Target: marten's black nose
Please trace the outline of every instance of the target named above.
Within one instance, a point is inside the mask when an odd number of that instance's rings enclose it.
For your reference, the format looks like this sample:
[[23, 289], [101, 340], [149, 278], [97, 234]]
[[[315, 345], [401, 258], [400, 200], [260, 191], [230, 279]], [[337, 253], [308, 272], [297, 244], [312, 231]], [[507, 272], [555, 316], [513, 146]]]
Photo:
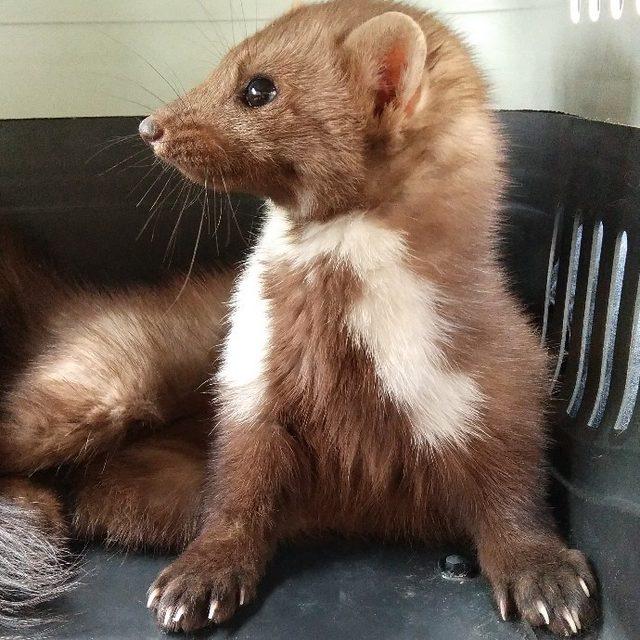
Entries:
[[149, 116], [139, 123], [139, 133], [145, 142], [150, 143], [158, 141], [163, 136], [163, 130], [153, 118], [152, 116]]

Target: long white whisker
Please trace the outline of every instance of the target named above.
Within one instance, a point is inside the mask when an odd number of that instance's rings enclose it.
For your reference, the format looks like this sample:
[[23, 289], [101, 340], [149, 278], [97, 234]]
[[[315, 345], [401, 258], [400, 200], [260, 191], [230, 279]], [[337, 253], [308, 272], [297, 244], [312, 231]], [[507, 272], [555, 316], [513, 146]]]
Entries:
[[200, 220], [196, 239], [193, 253], [191, 259], [189, 267], [185, 280], [172, 305], [172, 306], [177, 303], [187, 286], [190, 280], [193, 270], [202, 233], [204, 217], [204, 214], [202, 214]]
[[216, 247], [216, 252], [218, 256], [220, 255], [219, 242], [218, 237], [218, 233], [222, 218], [222, 214], [221, 207], [216, 207], [216, 199], [217, 193], [214, 189], [213, 198], [214, 196], [214, 216], [215, 222], [214, 235]]
[[[169, 199], [181, 186], [180, 191], [177, 196], [170, 208], [173, 211], [187, 182], [184, 179], [178, 179], [172, 189], [169, 190], [162, 200], [158, 203], [157, 208], [162, 209]], [[177, 172], [174, 168], [171, 176], [173, 178]], [[178, 176], [180, 178], [179, 173]]]
[[93, 159], [107, 150], [113, 147], [129, 142], [136, 140], [139, 140], [139, 136], [137, 133], [123, 136], [119, 136], [100, 144], [100, 148], [96, 152], [91, 155], [85, 160], [85, 164], [87, 164]]
[[187, 194], [176, 221], [165, 252], [164, 259], [167, 260], [170, 250], [172, 255], [175, 250], [175, 245], [176, 245], [178, 229], [185, 211], [194, 201], [190, 201], [193, 188], [193, 184], [189, 184]]
[[164, 165], [160, 173], [155, 179], [150, 186], [137, 203], [135, 207], [139, 207], [152, 189], [155, 185], [160, 179], [162, 177], [166, 174], [168, 170], [168, 166]]
[[[102, 35], [108, 38], [117, 44], [126, 48], [135, 54], [151, 68], [168, 86], [175, 95], [178, 101], [184, 106], [185, 104], [184, 97], [180, 94], [172, 83], [161, 73], [157, 67], [138, 51], [134, 48], [126, 43], [117, 39], [105, 32], [98, 30]], [[168, 104], [167, 107], [170, 108], [174, 115], [185, 124], [181, 114]], [[166, 101], [156, 96], [160, 101], [162, 103], [166, 103]]]
[[208, 190], [205, 182], [204, 192], [205, 204], [206, 208], [207, 230], [207, 234], [210, 238], [211, 234], [211, 220], [209, 203], [209, 199]]
[[143, 153], [148, 153], [147, 149], [139, 149], [139, 150], [128, 156], [100, 173], [99, 175], [105, 175], [120, 166], [136, 158], [141, 157]]
[[127, 198], [131, 196], [141, 183], [143, 183], [150, 174], [159, 166], [159, 162], [154, 158], [149, 170], [136, 183], [129, 191], [127, 194]]
[[221, 51], [221, 57], [225, 52], [231, 48], [231, 47], [228, 41], [218, 29], [215, 18], [207, 8], [202, 0], [197, 0], [203, 11], [208, 17], [210, 21], [210, 25], [215, 29], [219, 42], [223, 47], [223, 51]]
[[124, 47], [128, 49], [136, 55], [147, 64], [169, 87], [176, 95], [176, 97], [180, 98], [180, 95], [176, 89], [162, 73], [158, 70], [156, 66], [152, 63], [144, 56], [137, 50], [130, 45], [124, 42], [119, 40], [108, 33], [103, 31], [100, 31], [103, 35], [110, 39], [117, 44]]
[[220, 58], [222, 58], [224, 54], [223, 50], [220, 47], [220, 42], [216, 42], [207, 36], [207, 35], [202, 27], [196, 23], [195, 26], [209, 45], [215, 47], [215, 49], [211, 49], [207, 48], [212, 54]]
[[127, 98], [118, 95], [105, 92], [99, 92], [103, 95], [110, 98], [137, 106], [142, 107], [147, 113], [151, 113], [155, 107], [150, 106], [144, 103]]
[[171, 175], [169, 172], [169, 175], [163, 186], [161, 190], [152, 204], [150, 208], [150, 210], [154, 210], [155, 207], [163, 193], [169, 184], [171, 179]]
[[[236, 213], [231, 200], [230, 195], [227, 189], [226, 182], [222, 173], [220, 175], [230, 208], [231, 208], [231, 212], [235, 225], [237, 228], [241, 238], [245, 245], [249, 245], [247, 241], [244, 237], [242, 230], [237, 220]], [[230, 228], [229, 230], [229, 236], [230, 234]]]
[[[159, 96], [137, 80], [129, 77], [117, 74], [111, 74], [103, 72], [99, 72], [99, 75], [104, 77], [126, 82], [133, 84], [138, 87], [157, 100], [159, 105], [166, 104], [166, 99]], [[95, 79], [96, 72], [92, 72], [91, 75], [92, 79]], [[115, 40], [117, 44], [121, 44], [124, 46], [128, 46], [124, 43], [122, 43]]]
[[[156, 216], [159, 210], [151, 207], [149, 211], [150, 211], [149, 215], [137, 236], [135, 241], [139, 240], [142, 235], [150, 223]], [[166, 188], [166, 185], [171, 178], [170, 174], [162, 189]], [[163, 171], [159, 177], [166, 173]], [[154, 229], [155, 231], [155, 224]]]

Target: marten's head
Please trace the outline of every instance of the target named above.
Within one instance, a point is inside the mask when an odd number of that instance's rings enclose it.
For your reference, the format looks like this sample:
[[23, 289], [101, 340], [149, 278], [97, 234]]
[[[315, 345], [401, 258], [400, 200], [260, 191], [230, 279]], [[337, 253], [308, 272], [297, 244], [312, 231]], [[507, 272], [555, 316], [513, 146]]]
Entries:
[[369, 165], [385, 158], [392, 163], [394, 142], [425, 103], [426, 92], [425, 69], [427, 45], [422, 27], [405, 13], [384, 12], [362, 23], [353, 12], [344, 11], [345, 3], [336, 3], [343, 13], [332, 17], [330, 4], [295, 9], [231, 50], [207, 79], [183, 97], [152, 114], [140, 124], [140, 132], [159, 158], [173, 165], [192, 180], [218, 190], [247, 192], [272, 199], [307, 217], [319, 209], [336, 211], [364, 204], [370, 193]]
[[140, 132], [159, 158], [175, 166], [191, 180], [223, 191], [243, 191], [266, 197], [308, 216], [319, 208], [337, 211], [364, 203], [369, 196], [367, 167], [378, 158], [391, 154], [394, 140], [425, 102], [426, 86], [424, 78], [427, 46], [424, 32], [417, 22], [403, 13], [385, 12], [359, 24], [356, 15], [344, 10], [345, 3], [337, 3], [344, 15], [331, 16], [331, 4], [303, 7], [286, 15], [231, 50], [212, 74], [201, 84], [181, 98], [154, 113], [140, 124]]

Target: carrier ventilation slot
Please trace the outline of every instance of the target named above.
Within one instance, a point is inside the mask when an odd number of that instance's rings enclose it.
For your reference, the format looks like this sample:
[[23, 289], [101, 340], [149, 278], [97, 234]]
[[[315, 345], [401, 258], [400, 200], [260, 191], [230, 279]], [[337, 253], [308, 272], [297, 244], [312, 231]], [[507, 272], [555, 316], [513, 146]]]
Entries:
[[613, 19], [617, 20], [621, 18], [623, 12], [624, 6], [624, 0], [611, 0], [611, 14]]
[[575, 24], [579, 23], [580, 19], [581, 11], [581, 0], [570, 0], [570, 14], [572, 22]]
[[609, 393], [611, 380], [616, 332], [623, 285], [623, 281], [627, 252], [627, 236], [626, 231], [622, 231], [617, 238], [616, 242], [612, 275], [608, 300], [601, 368], [599, 382], [593, 409], [587, 425], [592, 428], [597, 428], [604, 414]]
[[625, 386], [619, 414], [614, 425], [614, 431], [620, 433], [626, 431], [631, 421], [633, 414], [640, 386], [640, 282], [639, 282], [635, 301], [631, 340]]
[[600, 220], [594, 228], [590, 257], [582, 331], [578, 368], [574, 390], [567, 408], [567, 412], [571, 417], [575, 417], [582, 402], [585, 389], [588, 370], [590, 346], [594, 320], [596, 294], [599, 272], [603, 235], [603, 224]]
[[544, 347], [546, 340], [548, 329], [550, 308], [554, 300], [555, 293], [554, 288], [557, 280], [556, 275], [556, 259], [557, 245], [561, 221], [563, 216], [562, 208], [558, 207], [556, 211], [552, 239], [549, 256], [544, 307], [541, 343]]
[[571, 320], [575, 298], [580, 253], [582, 241], [583, 225], [579, 216], [575, 216], [574, 222], [569, 261], [564, 309], [563, 313], [560, 344], [558, 352], [558, 356], [557, 363], [552, 382], [552, 390], [555, 388], [566, 356], [569, 337]]
[[[601, 16], [602, 10], [602, 0], [569, 0], [570, 16], [571, 20], [574, 24], [578, 24], [581, 20], [586, 4], [586, 11], [591, 22], [597, 22]], [[608, 0], [611, 17], [615, 20], [619, 20], [623, 16], [625, 0]], [[640, 0], [636, 0], [636, 9], [640, 14]]]

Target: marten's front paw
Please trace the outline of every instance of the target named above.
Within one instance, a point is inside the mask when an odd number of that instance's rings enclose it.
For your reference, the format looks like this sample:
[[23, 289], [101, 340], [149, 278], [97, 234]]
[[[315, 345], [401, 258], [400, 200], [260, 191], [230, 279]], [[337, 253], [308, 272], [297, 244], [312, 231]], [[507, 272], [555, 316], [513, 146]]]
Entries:
[[159, 625], [163, 630], [172, 632], [193, 631], [214, 623], [220, 624], [232, 617], [238, 607], [250, 601], [254, 596], [258, 577], [253, 565], [246, 562], [251, 553], [241, 554], [235, 545], [216, 544], [212, 549], [196, 542], [173, 563], [159, 575], [149, 591], [148, 607], [155, 613]]
[[559, 636], [569, 636], [578, 634], [589, 629], [594, 623], [597, 617], [597, 607], [595, 599], [596, 585], [593, 575], [584, 557], [579, 551], [562, 548], [549, 550], [539, 556], [539, 560], [492, 580], [497, 602], [502, 618], [506, 620], [515, 607], [516, 612], [533, 626], [548, 626], [553, 633]]

